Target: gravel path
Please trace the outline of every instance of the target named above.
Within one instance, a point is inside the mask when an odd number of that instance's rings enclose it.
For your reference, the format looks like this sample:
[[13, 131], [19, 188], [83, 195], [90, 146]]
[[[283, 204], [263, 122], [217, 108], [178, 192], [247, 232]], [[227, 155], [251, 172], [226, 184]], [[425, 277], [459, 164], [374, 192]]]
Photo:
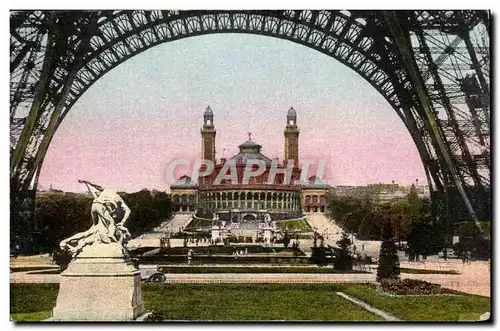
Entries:
[[[375, 282], [375, 275], [371, 274], [296, 274], [289, 273], [285, 274], [281, 273], [243, 274], [239, 273], [227, 273], [223, 274], [217, 273], [212, 274], [167, 274], [167, 279], [166, 283], [320, 283], [371, 282]], [[56, 274], [49, 274], [45, 275], [29, 274], [25, 272], [12, 273], [10, 283], [60, 283], [60, 275]]]

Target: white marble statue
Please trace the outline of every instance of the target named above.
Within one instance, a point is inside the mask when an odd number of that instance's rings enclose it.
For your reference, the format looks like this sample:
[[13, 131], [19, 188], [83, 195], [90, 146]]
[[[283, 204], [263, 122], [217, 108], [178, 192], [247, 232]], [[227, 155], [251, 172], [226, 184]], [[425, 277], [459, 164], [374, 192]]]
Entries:
[[271, 224], [271, 218], [269, 213], [266, 213], [264, 219], [266, 226], [270, 226]]
[[108, 189], [103, 189], [99, 186], [82, 181], [87, 185], [94, 198], [91, 209], [92, 225], [87, 231], [78, 233], [60, 242], [61, 249], [68, 249], [73, 257], [79, 254], [84, 247], [96, 243], [104, 243], [106, 244], [116, 242], [123, 245], [131, 238], [130, 232], [124, 225], [130, 215], [130, 209], [119, 195], [114, 190]]

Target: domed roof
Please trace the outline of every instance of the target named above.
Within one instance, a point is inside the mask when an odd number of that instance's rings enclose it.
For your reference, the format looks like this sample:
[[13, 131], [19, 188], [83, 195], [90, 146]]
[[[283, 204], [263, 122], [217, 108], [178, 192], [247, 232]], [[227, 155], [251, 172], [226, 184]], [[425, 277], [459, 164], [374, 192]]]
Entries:
[[258, 148], [262, 147], [262, 146], [256, 143], [251, 140], [248, 140], [237, 147], [241, 148], [239, 149], [244, 148], [251, 148], [253, 147]]
[[209, 105], [207, 105], [207, 107], [204, 113], [204, 115], [213, 115], [212, 109], [211, 109]]
[[296, 110], [292, 107], [290, 107], [290, 109], [288, 111], [288, 116], [297, 116]]
[[251, 140], [248, 140], [243, 143], [239, 145], [240, 152], [232, 157], [231, 156], [231, 160], [236, 160], [237, 163], [241, 163], [246, 164], [248, 160], [262, 160], [267, 164], [271, 164], [272, 160], [267, 157], [261, 153], [261, 145]]
[[238, 163], [246, 164], [248, 160], [259, 160], [263, 161], [266, 165], [270, 165], [272, 162], [272, 160], [260, 153], [245, 152], [241, 152], [231, 157], [231, 160], [235, 160], [237, 164]]

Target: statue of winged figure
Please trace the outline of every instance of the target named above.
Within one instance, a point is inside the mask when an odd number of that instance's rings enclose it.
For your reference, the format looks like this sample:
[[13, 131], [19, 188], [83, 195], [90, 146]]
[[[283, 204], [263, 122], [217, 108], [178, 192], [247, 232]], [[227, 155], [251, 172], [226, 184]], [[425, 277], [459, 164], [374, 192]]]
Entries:
[[104, 189], [100, 186], [86, 181], [79, 180], [80, 183], [85, 183], [90, 192], [94, 198], [91, 209], [92, 226], [88, 230], [81, 232], [61, 241], [60, 246], [62, 250], [67, 249], [74, 258], [86, 246], [96, 243], [109, 243], [116, 242], [125, 245], [127, 241], [131, 238], [131, 234], [124, 225], [130, 214], [130, 209], [116, 191], [109, 189]]

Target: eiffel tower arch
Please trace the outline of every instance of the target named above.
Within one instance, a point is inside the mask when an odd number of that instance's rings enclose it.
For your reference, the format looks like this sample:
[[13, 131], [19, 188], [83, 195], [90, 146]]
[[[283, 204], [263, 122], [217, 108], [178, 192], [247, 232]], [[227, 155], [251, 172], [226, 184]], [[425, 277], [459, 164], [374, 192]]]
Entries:
[[92, 84], [119, 64], [148, 49], [162, 43], [193, 36], [218, 33], [246, 33], [281, 38], [307, 46], [334, 58], [352, 69], [371, 84], [389, 103], [404, 123], [417, 147], [438, 212], [448, 218], [478, 221], [489, 217], [490, 177], [490, 13], [486, 11], [359, 11], [310, 10], [212, 11], [131, 10], [125, 11], [12, 11], [10, 23], [10, 118], [11, 228], [29, 232], [34, 206], [34, 199], [39, 173], [49, 145], [57, 129], [71, 108]]

